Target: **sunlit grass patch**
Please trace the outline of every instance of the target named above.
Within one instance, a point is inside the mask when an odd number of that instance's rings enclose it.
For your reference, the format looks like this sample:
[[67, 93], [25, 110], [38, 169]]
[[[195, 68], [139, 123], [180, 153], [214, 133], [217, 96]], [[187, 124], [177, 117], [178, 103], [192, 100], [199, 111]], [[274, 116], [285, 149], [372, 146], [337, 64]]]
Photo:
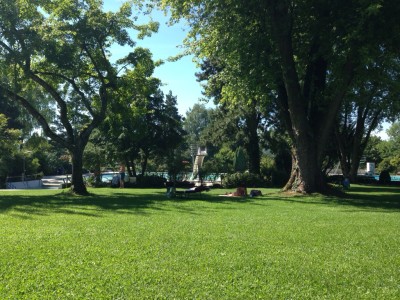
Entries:
[[398, 252], [400, 220], [398, 191], [363, 187], [355, 187], [342, 198], [325, 197], [320, 195], [304, 196], [291, 198], [281, 194], [278, 190], [262, 189], [264, 197], [240, 198], [220, 197], [226, 190], [215, 190], [181, 199], [168, 199], [163, 189], [92, 189], [89, 197], [72, 196], [58, 191], [11, 192], [0, 196], [0, 299], [9, 299], [246, 299], [399, 299], [400, 257]]

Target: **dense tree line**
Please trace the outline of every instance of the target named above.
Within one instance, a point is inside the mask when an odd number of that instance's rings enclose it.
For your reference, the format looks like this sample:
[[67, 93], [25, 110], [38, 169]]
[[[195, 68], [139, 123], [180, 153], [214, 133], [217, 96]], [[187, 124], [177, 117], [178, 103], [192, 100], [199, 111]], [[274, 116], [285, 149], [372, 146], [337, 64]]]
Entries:
[[147, 53], [137, 49], [128, 54], [125, 59], [113, 63], [110, 58], [110, 47], [114, 44], [134, 46], [134, 42], [128, 34], [128, 29], [137, 29], [141, 36], [157, 29], [152, 23], [146, 26], [136, 26], [131, 18], [132, 6], [124, 3], [116, 13], [102, 11], [102, 2], [97, 0], [89, 1], [14, 1], [2, 0], [0, 16], [0, 60], [1, 72], [0, 93], [10, 101], [18, 102], [36, 121], [42, 128], [45, 134], [60, 146], [67, 149], [72, 163], [72, 190], [83, 195], [87, 191], [82, 178], [83, 160], [83, 153], [92, 131], [104, 121], [108, 107], [113, 100], [112, 93], [119, 87], [119, 70], [125, 70], [129, 66], [134, 67], [147, 62]]
[[[378, 96], [381, 91], [390, 89], [386, 80], [394, 81], [398, 76], [397, 70], [387, 70], [387, 74], [377, 77], [373, 69], [381, 69], [392, 64], [398, 64], [398, 54], [399, 38], [395, 31], [398, 26], [397, 17], [400, 7], [399, 2], [391, 0], [375, 2], [321, 1], [277, 1], [273, 0], [231, 1], [220, 0], [196, 1], [165, 0], [155, 2], [172, 11], [173, 19], [185, 18], [191, 26], [186, 45], [201, 62], [212, 62], [214, 72], [209, 80], [213, 87], [217, 86], [221, 95], [217, 101], [235, 105], [266, 108], [266, 102], [276, 102], [280, 119], [284, 121], [284, 128], [289, 137], [292, 156], [292, 170], [290, 179], [285, 188], [305, 192], [324, 191], [326, 186], [322, 170], [326, 168], [327, 147], [337, 124], [344, 121], [338, 119], [338, 114], [352, 91], [358, 99], [365, 90], [391, 107], [386, 101], [395, 95], [387, 97], [386, 92]], [[354, 146], [360, 143], [358, 134]], [[354, 161], [360, 153], [353, 153]], [[364, 115], [360, 120], [367, 119]]]
[[[131, 175], [143, 175], [150, 170], [167, 170], [172, 177], [182, 170], [189, 170], [197, 146], [206, 146], [209, 153], [202, 172], [217, 173], [249, 172], [275, 183], [300, 192], [326, 191], [325, 175], [339, 161], [344, 175], [355, 180], [362, 156], [369, 156], [383, 168], [398, 172], [397, 122], [389, 131], [389, 141], [378, 141], [371, 135], [385, 121], [396, 121], [400, 112], [399, 89], [398, 24], [397, 20], [400, 4], [394, 0], [358, 2], [331, 1], [217, 0], [203, 1], [153, 0], [155, 4], [171, 11], [172, 21], [184, 18], [191, 24], [186, 43], [187, 49], [196, 56], [201, 67], [197, 77], [204, 85], [204, 95], [217, 106], [213, 110], [197, 103], [183, 118], [177, 111], [177, 99], [172, 92], [165, 95], [161, 90], [161, 82], [152, 76], [157, 65], [148, 49], [134, 48], [135, 43], [128, 30], [137, 30], [139, 39], [157, 30], [157, 23], [136, 26], [131, 12], [141, 6], [124, 3], [117, 12], [103, 12], [101, 0], [83, 1], [56, 0], [32, 2], [1, 0], [0, 25], [0, 61], [1, 71], [0, 92], [1, 134], [12, 142], [1, 146], [1, 176], [19, 174], [26, 171], [18, 168], [29, 157], [29, 169], [47, 174], [61, 168], [71, 168], [74, 192], [87, 193], [82, 176], [85, 167], [98, 175], [103, 167], [113, 167], [122, 162], [126, 164]], [[112, 44], [128, 46], [126, 56], [116, 60], [112, 58]], [[30, 132], [39, 127], [48, 138]], [[51, 153], [46, 159], [42, 153]]]

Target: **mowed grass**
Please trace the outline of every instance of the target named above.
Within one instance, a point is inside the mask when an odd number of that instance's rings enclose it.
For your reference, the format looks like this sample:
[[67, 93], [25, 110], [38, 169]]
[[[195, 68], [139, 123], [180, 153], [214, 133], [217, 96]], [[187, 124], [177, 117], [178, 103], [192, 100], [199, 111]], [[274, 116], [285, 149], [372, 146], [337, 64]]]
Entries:
[[317, 195], [288, 197], [277, 190], [263, 189], [263, 197], [243, 199], [217, 196], [227, 191], [217, 190], [193, 195], [186, 199], [167, 199], [163, 189], [91, 189], [90, 197], [79, 197], [57, 190], [19, 191], [0, 191], [0, 299], [400, 299], [400, 190], [396, 188], [354, 186], [344, 197], [340, 198]]

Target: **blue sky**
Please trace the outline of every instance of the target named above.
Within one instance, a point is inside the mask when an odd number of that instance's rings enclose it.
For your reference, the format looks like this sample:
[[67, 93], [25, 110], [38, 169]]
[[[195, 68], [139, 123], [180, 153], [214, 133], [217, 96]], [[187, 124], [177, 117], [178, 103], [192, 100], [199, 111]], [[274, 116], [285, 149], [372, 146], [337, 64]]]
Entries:
[[[173, 95], [177, 96], [178, 105], [178, 109], [181, 115], [185, 115], [188, 110], [202, 97], [201, 91], [202, 91], [201, 85], [196, 80], [195, 74], [198, 70], [195, 63], [192, 61], [193, 57], [186, 56], [175, 62], [168, 62], [166, 61], [169, 57], [177, 55], [184, 50], [178, 46], [182, 45], [187, 32], [184, 27], [183, 23], [175, 25], [171, 27], [166, 24], [168, 20], [161, 11], [154, 11], [151, 15], [154, 21], [158, 21], [160, 25], [158, 32], [142, 40], [137, 40], [133, 32], [132, 37], [137, 42], [137, 46], [149, 48], [153, 55], [153, 60], [163, 60], [165, 63], [156, 69], [153, 76], [159, 78], [163, 83], [162, 90], [167, 93], [171, 90]], [[104, 10], [117, 10], [123, 1], [119, 0], [104, 0]], [[112, 55], [118, 58], [125, 55], [132, 50], [128, 48], [114, 47]], [[136, 24], [147, 23], [148, 18], [143, 16], [143, 20]]]

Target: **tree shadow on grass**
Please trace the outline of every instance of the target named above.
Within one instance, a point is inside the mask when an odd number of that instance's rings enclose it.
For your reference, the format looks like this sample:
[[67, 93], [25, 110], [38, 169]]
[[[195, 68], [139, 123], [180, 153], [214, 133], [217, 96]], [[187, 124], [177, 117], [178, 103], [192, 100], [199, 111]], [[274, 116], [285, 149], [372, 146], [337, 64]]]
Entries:
[[21, 213], [40, 215], [47, 215], [51, 213], [77, 214], [86, 216], [99, 217], [102, 211], [112, 211], [138, 213], [143, 212], [147, 209], [152, 209], [157, 210], [162, 209], [160, 204], [165, 196], [161, 193], [156, 193], [152, 192], [136, 195], [133, 193], [115, 193], [103, 195], [101, 194], [91, 194], [87, 196], [75, 196], [67, 192], [64, 192], [48, 195], [35, 194], [34, 192], [28, 195], [27, 193], [3, 195], [0, 198], [0, 213], [12, 210]]
[[168, 203], [173, 202], [177, 204], [192, 201], [203, 201], [217, 203], [249, 202], [244, 198], [222, 197], [206, 193], [201, 193], [183, 198], [167, 198], [163, 189], [158, 190], [152, 189], [148, 190], [124, 189], [123, 191], [117, 190], [104, 193], [100, 190], [85, 196], [77, 196], [65, 191], [52, 194], [47, 194], [23, 191], [21, 193], [15, 192], [11, 192], [0, 196], [0, 213], [4, 213], [11, 210], [22, 218], [27, 218], [34, 215], [39, 216], [44, 216], [56, 213], [80, 215], [90, 217], [101, 217], [104, 211], [110, 211], [121, 214], [150, 214], [151, 212], [174, 209], [189, 213], [194, 213], [201, 208], [188, 205], [182, 206], [176, 205], [172, 208]]
[[197, 213], [201, 208], [197, 206], [191, 207], [187, 205], [180, 207], [176, 204], [172, 209], [169, 202], [173, 202], [177, 204], [195, 201], [200, 201], [219, 204], [228, 204], [238, 203], [260, 205], [269, 201], [283, 201], [302, 204], [351, 206], [370, 210], [379, 209], [396, 212], [400, 211], [400, 188], [392, 187], [364, 186], [352, 186], [351, 190], [339, 196], [323, 196], [319, 195], [303, 196], [289, 196], [275, 191], [256, 198], [228, 197], [223, 197], [211, 192], [195, 194], [182, 198], [167, 198], [164, 190], [128, 190], [120, 191], [116, 190], [110, 193], [94, 193], [87, 196], [75, 196], [65, 192], [61, 192], [53, 194], [42, 194], [33, 192], [29, 194], [25, 192], [0, 195], [0, 214], [12, 210], [18, 213], [21, 218], [30, 215], [48, 215], [54, 213], [73, 214], [91, 217], [100, 217], [104, 211], [111, 211], [122, 214], [149, 214], [156, 211], [175, 209], [188, 213]]
[[355, 185], [349, 190], [344, 192], [342, 191], [328, 195], [322, 195], [318, 194], [310, 195], [289, 195], [282, 193], [273, 194], [269, 196], [269, 200], [273, 200], [284, 201], [292, 203], [298, 203], [312, 205], [324, 205], [347, 206], [351, 206], [370, 210], [377, 209], [381, 209], [393, 212], [397, 212], [400, 211], [400, 188], [387, 186], [373, 186]]
[[396, 187], [384, 186], [364, 186], [358, 185], [351, 188], [349, 192], [344, 195], [343, 197], [327, 198], [327, 201], [342, 205], [348, 206], [348, 205], [360, 208], [373, 209], [383, 209], [393, 211], [400, 211], [400, 188]]

